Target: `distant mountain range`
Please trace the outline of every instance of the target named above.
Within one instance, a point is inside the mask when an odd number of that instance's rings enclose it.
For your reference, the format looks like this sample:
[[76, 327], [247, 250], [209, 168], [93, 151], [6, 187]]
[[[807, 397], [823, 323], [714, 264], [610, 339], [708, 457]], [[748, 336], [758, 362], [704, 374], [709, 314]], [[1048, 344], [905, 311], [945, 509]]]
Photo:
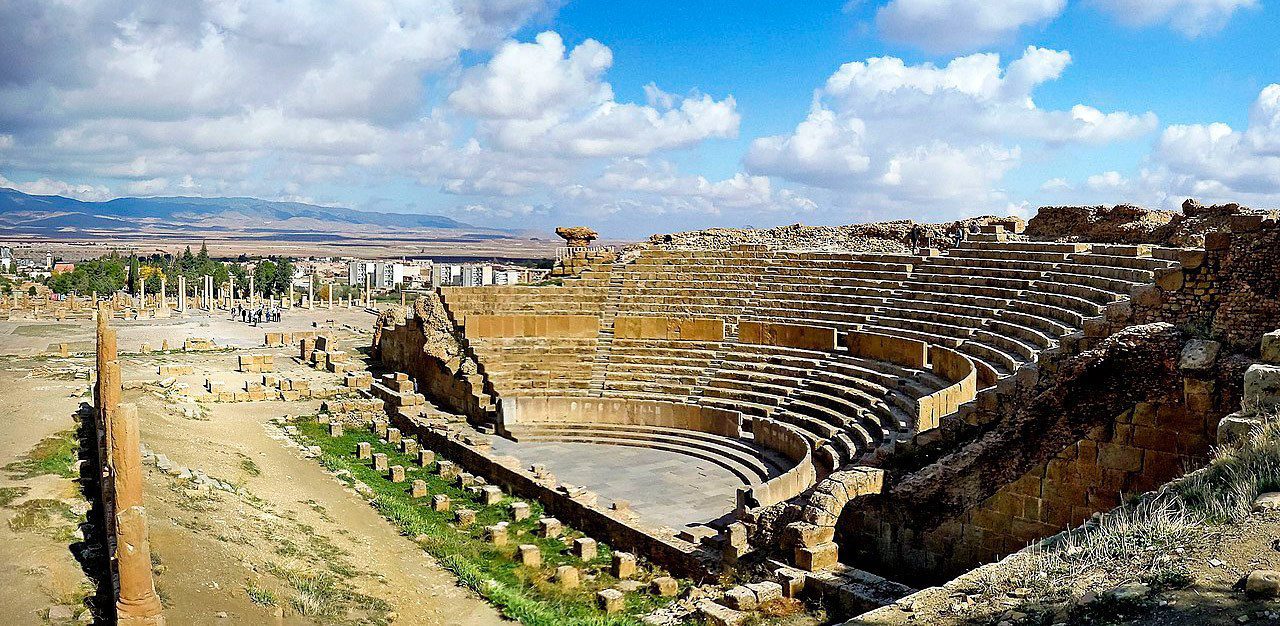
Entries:
[[243, 197], [221, 198], [184, 197], [130, 197], [101, 202], [86, 202], [60, 196], [29, 195], [12, 189], [0, 188], [0, 233], [28, 234], [58, 237], [70, 237], [112, 232], [192, 233], [214, 231], [271, 234], [361, 233], [436, 230], [464, 230], [503, 233], [507, 231], [477, 227], [443, 216], [431, 215], [367, 212], [338, 207], [327, 207], [295, 202], [279, 202]]

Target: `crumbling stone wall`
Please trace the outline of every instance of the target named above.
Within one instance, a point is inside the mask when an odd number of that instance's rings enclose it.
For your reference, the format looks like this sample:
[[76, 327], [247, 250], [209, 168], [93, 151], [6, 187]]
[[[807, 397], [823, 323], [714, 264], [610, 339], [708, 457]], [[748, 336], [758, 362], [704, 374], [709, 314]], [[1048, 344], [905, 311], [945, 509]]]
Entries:
[[1157, 252], [1180, 262], [1181, 267], [1159, 272], [1155, 285], [1141, 287], [1133, 293], [1134, 319], [1140, 322], [1166, 321], [1194, 335], [1222, 340], [1231, 351], [1256, 354], [1261, 335], [1280, 325], [1280, 229], [1276, 219], [1255, 215], [1235, 215], [1229, 221], [1230, 229], [1208, 234], [1204, 241], [1204, 248]]
[[1277, 217], [1280, 213], [1256, 210], [1236, 204], [1202, 205], [1191, 198], [1183, 203], [1181, 212], [1149, 209], [1132, 205], [1096, 206], [1064, 206], [1042, 207], [1028, 223], [1025, 234], [1032, 239], [1097, 243], [1145, 244], [1180, 247], [1203, 247], [1207, 233], [1225, 230], [1234, 216], [1249, 215]]
[[417, 298], [413, 306], [413, 315], [401, 321], [393, 314], [380, 316], [375, 332], [374, 354], [390, 368], [408, 374], [418, 383], [420, 391], [454, 411], [476, 421], [487, 422], [489, 408], [482, 378], [475, 361], [468, 353], [461, 337], [437, 293]]
[[1026, 225], [1025, 221], [1015, 216], [983, 216], [955, 221], [933, 224], [919, 223], [907, 220], [836, 226], [810, 226], [799, 224], [763, 229], [715, 228], [677, 233], [653, 235], [647, 245], [670, 248], [726, 249], [742, 245], [762, 245], [772, 249], [854, 251], [892, 253], [909, 253], [909, 234], [913, 227], [920, 226], [930, 238], [931, 247], [946, 249], [951, 246], [950, 232], [958, 226], [967, 229], [972, 225], [1002, 225], [1009, 233], [1020, 233]]

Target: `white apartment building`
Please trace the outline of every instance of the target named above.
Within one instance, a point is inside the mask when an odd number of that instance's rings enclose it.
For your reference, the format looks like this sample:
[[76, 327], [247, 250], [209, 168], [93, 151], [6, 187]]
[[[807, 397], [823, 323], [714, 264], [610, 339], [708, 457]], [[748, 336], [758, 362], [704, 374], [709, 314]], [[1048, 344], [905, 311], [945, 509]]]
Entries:
[[348, 265], [348, 281], [351, 286], [362, 287], [366, 284], [366, 276], [372, 276], [371, 284], [374, 289], [387, 290], [394, 289], [405, 283], [406, 266], [399, 263], [390, 262], [353, 260]]

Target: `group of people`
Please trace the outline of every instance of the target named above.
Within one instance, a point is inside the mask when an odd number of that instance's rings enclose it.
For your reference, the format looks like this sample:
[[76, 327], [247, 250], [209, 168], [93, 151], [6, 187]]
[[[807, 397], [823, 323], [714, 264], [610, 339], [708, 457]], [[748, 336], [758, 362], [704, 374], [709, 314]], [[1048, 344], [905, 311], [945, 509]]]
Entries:
[[[917, 254], [922, 250], [930, 248], [931, 236], [929, 232], [919, 224], [914, 224], [911, 229], [908, 236], [908, 241], [913, 254]], [[970, 233], [979, 233], [979, 227], [977, 223], [972, 223], [966, 228], [958, 223], [948, 233], [952, 247], [959, 247], [967, 238]]]
[[256, 307], [245, 306], [237, 304], [233, 307], [231, 312], [233, 321], [236, 320], [256, 326], [261, 323], [279, 322], [281, 320], [282, 310], [278, 307], [274, 306], [260, 305]]

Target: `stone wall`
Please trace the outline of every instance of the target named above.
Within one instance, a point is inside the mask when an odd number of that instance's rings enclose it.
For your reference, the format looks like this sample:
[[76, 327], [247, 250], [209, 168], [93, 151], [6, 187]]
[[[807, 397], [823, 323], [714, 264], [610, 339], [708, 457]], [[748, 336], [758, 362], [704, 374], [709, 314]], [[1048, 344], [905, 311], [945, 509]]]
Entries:
[[776, 323], [745, 321], [739, 323], [739, 339], [741, 343], [789, 347], [811, 350], [831, 351], [836, 349], [836, 331], [832, 328]]
[[705, 432], [733, 438], [741, 437], [742, 415], [737, 412], [696, 405], [644, 400], [547, 397], [507, 397], [502, 399], [502, 427], [509, 428], [523, 424], [562, 423], [590, 423], [640, 425]]
[[642, 317], [630, 316], [617, 316], [614, 320], [614, 337], [620, 339], [650, 339], [696, 341], [723, 341], [725, 337], [724, 319], [678, 318], [646, 316]]
[[1280, 324], [1280, 231], [1277, 220], [1256, 215], [1241, 215], [1230, 218], [1230, 230], [1206, 234], [1204, 249], [1154, 250], [1153, 254], [1179, 261], [1182, 267], [1158, 273], [1156, 284], [1139, 288], [1133, 294], [1134, 320], [1140, 323], [1162, 321], [1173, 323], [1191, 334], [1220, 339], [1233, 351], [1256, 354], [1259, 338]]

